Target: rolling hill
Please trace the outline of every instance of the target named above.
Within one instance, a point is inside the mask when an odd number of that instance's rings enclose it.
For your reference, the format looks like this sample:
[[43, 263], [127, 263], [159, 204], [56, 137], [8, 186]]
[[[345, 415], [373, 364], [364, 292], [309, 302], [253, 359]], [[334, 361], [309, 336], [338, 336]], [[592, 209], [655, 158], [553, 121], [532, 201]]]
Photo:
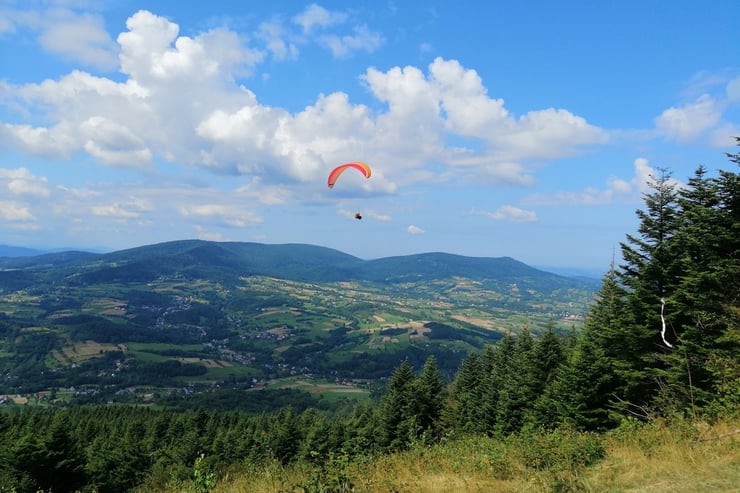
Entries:
[[7, 245], [0, 245], [0, 257], [19, 257], [34, 256], [39, 255], [44, 253], [43, 251], [35, 249], [30, 248], [13, 246]]
[[592, 287], [596, 284], [584, 279], [578, 280], [537, 269], [508, 257], [492, 258], [471, 257], [442, 253], [430, 253], [365, 260], [325, 247], [301, 244], [278, 244], [211, 242], [200, 240], [182, 240], [101, 254], [74, 251], [10, 258], [0, 258], [0, 268], [5, 272], [22, 269], [32, 271], [40, 276], [62, 277], [78, 273], [83, 281], [98, 282], [108, 280], [148, 281], [163, 275], [178, 273], [192, 278], [206, 278], [215, 277], [229, 281], [244, 276], [260, 275], [296, 281], [314, 282], [367, 281], [390, 284], [436, 280], [455, 276], [484, 281], [533, 283], [545, 289], [557, 286]]
[[0, 369], [3, 375], [0, 394], [60, 393], [70, 400], [165, 400], [181, 396], [262, 387], [284, 378], [370, 384], [386, 376], [404, 357], [419, 365], [430, 355], [437, 357], [441, 369], [451, 374], [465, 355], [514, 331], [529, 330], [536, 333], [550, 326], [565, 332], [579, 325], [599, 284], [595, 281], [565, 277], [536, 269], [510, 258], [475, 258], [443, 253], [432, 253], [365, 260], [328, 248], [313, 245], [216, 242], [186, 240], [139, 247], [105, 254], [72, 251], [25, 257], [0, 257]]

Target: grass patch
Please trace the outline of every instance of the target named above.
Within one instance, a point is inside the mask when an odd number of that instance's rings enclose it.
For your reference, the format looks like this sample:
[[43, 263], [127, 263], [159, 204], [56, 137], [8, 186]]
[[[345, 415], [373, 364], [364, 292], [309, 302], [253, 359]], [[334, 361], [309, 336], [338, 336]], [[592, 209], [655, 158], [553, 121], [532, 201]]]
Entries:
[[329, 400], [337, 400], [343, 398], [362, 399], [370, 397], [370, 391], [357, 386], [351, 383], [340, 383], [317, 380], [309, 380], [302, 377], [289, 377], [280, 379], [273, 380], [267, 383], [266, 388], [275, 389], [294, 389], [306, 392], [312, 394], [318, 394]]
[[155, 354], [164, 354], [171, 352], [174, 354], [181, 354], [189, 351], [194, 353], [203, 352], [203, 344], [180, 344], [158, 343], [149, 343], [127, 342], [124, 347], [134, 352], [147, 352]]
[[[257, 369], [241, 365], [236, 365], [229, 362], [221, 362], [219, 363], [229, 364], [232, 366], [207, 367], [207, 371], [205, 375], [198, 377], [207, 380], [223, 380], [230, 376], [241, 377], [258, 376], [262, 373]], [[197, 363], [197, 361], [192, 361]]]
[[59, 352], [56, 351], [52, 353], [60, 363], [80, 363], [90, 359], [102, 356], [105, 352], [126, 351], [125, 346], [121, 345], [103, 343], [99, 343], [95, 341], [85, 341], [83, 342], [77, 342], [66, 346]]
[[[451, 491], [466, 493], [496, 492], [501, 493], [669, 493], [740, 492], [740, 471], [739, 422], [735, 420], [711, 425], [701, 422], [654, 423], [642, 424], [631, 423], [607, 434], [580, 433], [570, 429], [517, 435], [503, 440], [479, 436], [452, 439], [436, 446], [416, 446], [410, 450], [374, 458], [364, 457], [350, 458], [341, 454], [332, 456], [323, 464], [298, 463], [286, 466], [272, 460], [257, 466], [235, 466], [223, 474], [210, 491], [214, 493], [331, 492], [379, 493], [383, 492], [440, 493]], [[192, 490], [193, 485], [186, 483], [148, 490], [163, 493]]]

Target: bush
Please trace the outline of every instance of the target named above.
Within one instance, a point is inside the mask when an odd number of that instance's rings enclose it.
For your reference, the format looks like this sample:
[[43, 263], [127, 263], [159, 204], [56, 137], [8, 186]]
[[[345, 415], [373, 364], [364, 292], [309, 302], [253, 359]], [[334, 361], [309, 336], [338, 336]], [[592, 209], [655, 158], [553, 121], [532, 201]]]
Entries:
[[595, 433], [589, 432], [581, 432], [569, 427], [563, 427], [550, 432], [527, 432], [509, 438], [519, 452], [522, 462], [526, 467], [537, 470], [564, 471], [575, 471], [595, 463], [604, 458], [605, 454], [605, 447], [602, 437]]
[[348, 469], [350, 462], [350, 457], [345, 453], [341, 452], [337, 454], [331, 453], [328, 460], [318, 465], [312, 466], [310, 471], [306, 476], [305, 482], [300, 486], [305, 493], [349, 493], [355, 490]]

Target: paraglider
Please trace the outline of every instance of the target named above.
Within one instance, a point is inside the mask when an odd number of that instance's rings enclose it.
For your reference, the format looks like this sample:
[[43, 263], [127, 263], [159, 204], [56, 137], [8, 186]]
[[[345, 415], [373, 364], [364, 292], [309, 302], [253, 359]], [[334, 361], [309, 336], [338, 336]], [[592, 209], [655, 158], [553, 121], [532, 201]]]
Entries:
[[[328, 187], [333, 188], [337, 180], [341, 174], [348, 169], [352, 168], [358, 170], [366, 179], [371, 177], [371, 168], [366, 163], [358, 161], [347, 163], [338, 166], [331, 171], [328, 177], [327, 182]], [[361, 214], [358, 210], [354, 215], [355, 219], [359, 220], [363, 219]]]
[[327, 183], [329, 188], [333, 188], [337, 180], [341, 174], [348, 169], [353, 168], [361, 172], [365, 178], [370, 178], [371, 174], [371, 169], [366, 163], [358, 161], [347, 163], [338, 166], [331, 171], [328, 177]]

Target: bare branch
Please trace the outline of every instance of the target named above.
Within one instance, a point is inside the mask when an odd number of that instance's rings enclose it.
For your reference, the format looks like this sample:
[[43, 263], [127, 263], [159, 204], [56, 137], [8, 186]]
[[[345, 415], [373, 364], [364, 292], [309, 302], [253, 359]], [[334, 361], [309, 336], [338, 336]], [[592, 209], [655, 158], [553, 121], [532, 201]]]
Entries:
[[695, 441], [700, 442], [702, 442], [722, 439], [725, 438], [738, 434], [740, 434], [740, 429], [734, 429], [732, 431], [712, 437], [700, 438]]
[[611, 394], [614, 398], [622, 404], [626, 405], [628, 407], [624, 407], [612, 405], [608, 405], [606, 406], [613, 409], [620, 410], [626, 412], [631, 415], [639, 418], [643, 420], [649, 420], [652, 415], [652, 413], [645, 408], [641, 406], [627, 401], [621, 398], [615, 394]]
[[670, 348], [674, 347], [667, 341], [665, 337], [666, 329], [666, 325], [664, 315], [665, 300], [666, 299], [662, 298], [660, 299], [661, 303], [661, 311], [660, 313], [662, 325], [661, 336], [664, 343], [664, 344]]

